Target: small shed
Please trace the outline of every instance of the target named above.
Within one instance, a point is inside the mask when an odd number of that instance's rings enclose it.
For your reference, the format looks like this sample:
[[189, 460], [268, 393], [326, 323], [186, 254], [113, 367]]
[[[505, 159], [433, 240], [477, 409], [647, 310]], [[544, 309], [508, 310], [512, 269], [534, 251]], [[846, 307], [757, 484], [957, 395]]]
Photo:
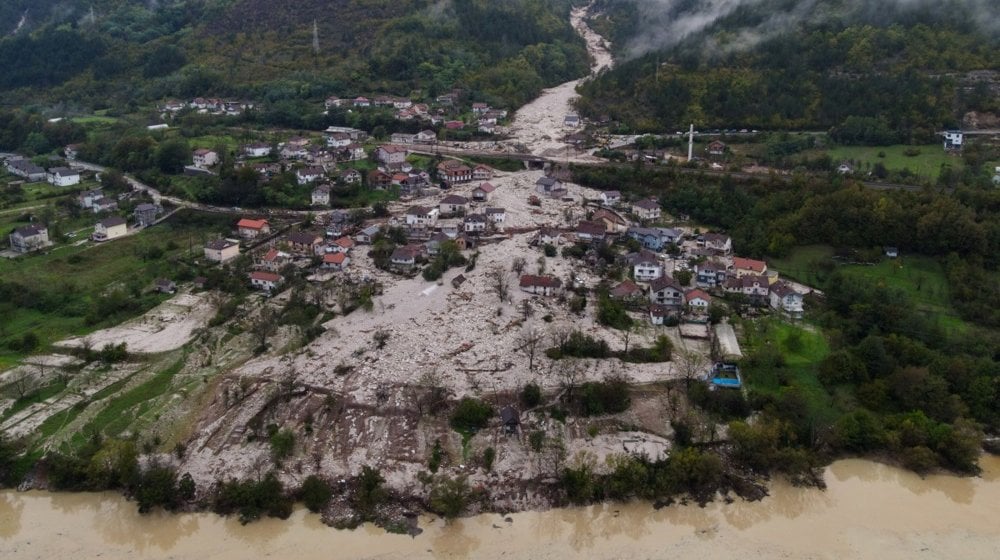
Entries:
[[501, 422], [503, 426], [505, 433], [510, 434], [516, 433], [519, 429], [520, 424], [519, 413], [513, 406], [505, 406], [500, 412]]

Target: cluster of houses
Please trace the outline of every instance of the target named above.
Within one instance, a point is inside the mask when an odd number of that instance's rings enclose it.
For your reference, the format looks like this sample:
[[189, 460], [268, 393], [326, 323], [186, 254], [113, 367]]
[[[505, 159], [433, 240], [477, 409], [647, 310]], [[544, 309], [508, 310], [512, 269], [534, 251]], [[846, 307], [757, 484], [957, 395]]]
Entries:
[[[458, 118], [461, 114], [463, 94], [459, 89], [436, 97], [433, 104], [413, 102], [410, 98], [385, 95], [379, 95], [371, 98], [363, 96], [352, 98], [340, 98], [333, 95], [325, 100], [325, 107], [329, 110], [335, 108], [344, 108], [352, 110], [364, 110], [374, 108], [387, 108], [395, 111], [394, 116], [398, 121], [418, 121], [425, 122], [433, 126], [440, 126], [447, 130], [462, 130], [474, 128], [479, 132], [489, 134], [495, 133], [500, 122], [508, 116], [508, 111], [490, 107], [488, 103], [476, 102], [471, 103], [471, 122], [468, 123]], [[434, 134], [434, 140], [420, 139], [424, 143], [435, 141], [438, 135]], [[392, 141], [408, 143], [403, 139], [397, 140]]]
[[[267, 142], [255, 141], [242, 146], [236, 163], [237, 167], [250, 167], [260, 175], [262, 179], [268, 179], [286, 169], [295, 169], [296, 180], [299, 185], [306, 185], [316, 182], [328, 180], [341, 180], [348, 184], [362, 181], [360, 173], [353, 169], [338, 169], [337, 164], [366, 159], [367, 153], [362, 143], [368, 137], [364, 131], [346, 127], [328, 127], [321, 142], [300, 136], [292, 136], [275, 145]], [[211, 154], [199, 154], [195, 153], [195, 165], [198, 166], [198, 157], [212, 159]], [[251, 161], [256, 159], [277, 156], [278, 161]]]
[[[565, 241], [574, 241], [592, 246], [583, 257], [597, 264], [598, 252], [592, 247], [627, 237], [638, 243], [640, 249], [627, 255], [623, 259], [632, 277], [611, 288], [609, 296], [647, 310], [652, 324], [663, 324], [669, 319], [688, 315], [700, 320], [706, 316], [714, 297], [739, 295], [748, 303], [755, 306], [768, 306], [793, 316], [801, 316], [803, 309], [803, 295], [769, 269], [765, 262], [734, 256], [731, 237], [719, 233], [689, 234], [682, 229], [644, 225], [661, 218], [659, 202], [644, 198], [625, 205], [618, 191], [604, 191], [599, 197], [599, 206], [570, 231], [562, 232], [553, 228], [541, 228], [532, 243], [536, 245], [557, 245]], [[562, 286], [555, 278], [530, 276], [521, 278], [521, 289], [532, 294], [547, 295], [558, 294]], [[536, 185], [537, 192], [549, 196], [558, 196], [561, 186], [557, 179], [543, 176]], [[674, 277], [679, 270], [688, 271], [692, 287], [686, 287]], [[674, 257], [662, 255], [669, 248]]]
[[[115, 215], [103, 218], [96, 223], [91, 238], [97, 242], [109, 241], [118, 238], [123, 237], [128, 234], [128, 223], [126, 219], [120, 216]], [[162, 212], [162, 208], [156, 204], [148, 203], [142, 203], [135, 206], [132, 215], [135, 228], [140, 229], [154, 224]], [[99, 190], [88, 191], [80, 195], [79, 201], [85, 208], [86, 202], [91, 201], [91, 207], [95, 213], [102, 212], [98, 208], [107, 198], [101, 196]], [[113, 209], [117, 209], [116, 203]]]
[[28, 182], [37, 182], [46, 181], [54, 186], [65, 187], [77, 185], [81, 182], [81, 175], [79, 171], [64, 166], [53, 167], [47, 170], [35, 164], [25, 157], [12, 157], [4, 160], [4, 168], [9, 173], [19, 177]]
[[175, 100], [169, 100], [163, 103], [160, 110], [166, 113], [175, 114], [190, 108], [198, 113], [205, 114], [232, 116], [236, 116], [255, 107], [255, 103], [246, 101], [230, 100], [225, 100], [217, 98], [209, 98], [197, 97], [187, 102]]
[[[767, 306], [796, 317], [801, 316], [803, 309], [803, 296], [775, 273], [769, 272], [765, 261], [732, 256], [732, 243], [729, 237], [721, 234], [711, 233], [695, 236], [686, 242], [684, 231], [668, 228], [630, 228], [627, 233], [634, 239], [646, 239], [654, 243], [641, 242], [644, 248], [626, 256], [625, 260], [630, 269], [633, 280], [627, 280], [614, 287], [610, 293], [612, 298], [633, 302], [647, 300], [650, 319], [653, 324], [663, 324], [667, 318], [688, 314], [699, 316], [706, 316], [714, 295], [738, 295], [751, 305], [760, 307]], [[673, 276], [669, 274], [664, 260], [656, 250], [647, 247], [658, 245], [663, 248], [667, 243], [677, 245], [684, 253], [673, 263], [673, 270], [688, 270], [694, 287], [686, 288]], [[686, 264], [688, 259], [697, 259], [691, 268]]]

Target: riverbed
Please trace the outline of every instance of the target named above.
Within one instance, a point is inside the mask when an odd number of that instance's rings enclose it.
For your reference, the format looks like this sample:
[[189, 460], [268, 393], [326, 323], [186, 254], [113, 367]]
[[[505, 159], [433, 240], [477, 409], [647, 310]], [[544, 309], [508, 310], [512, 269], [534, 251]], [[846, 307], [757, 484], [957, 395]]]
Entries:
[[112, 493], [0, 492], [0, 557], [6, 559], [91, 558], [236, 559], [259, 558], [385, 558], [674, 558], [687, 553], [699, 558], [869, 558], [883, 560], [921, 558], [1000, 559], [1000, 458], [983, 457], [981, 478], [962, 478], [940, 475], [923, 478], [896, 468], [862, 460], [840, 460], [825, 470], [826, 490], [796, 488], [776, 481], [769, 497], [759, 502], [715, 502], [703, 508], [693, 504], [671, 506], [656, 510], [646, 502], [620, 503], [508, 515], [482, 515], [446, 523], [434, 517], [420, 518], [423, 533], [415, 537], [388, 534], [370, 525], [353, 531], [338, 531], [322, 525], [318, 516], [298, 509], [289, 520], [265, 520], [244, 526], [235, 519], [206, 514], [137, 514], [135, 505]]

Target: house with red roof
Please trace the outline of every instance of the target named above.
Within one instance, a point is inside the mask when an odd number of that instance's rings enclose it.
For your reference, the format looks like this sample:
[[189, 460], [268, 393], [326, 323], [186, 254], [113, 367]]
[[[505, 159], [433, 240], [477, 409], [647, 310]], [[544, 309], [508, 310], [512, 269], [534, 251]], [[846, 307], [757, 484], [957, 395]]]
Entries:
[[522, 291], [533, 294], [546, 296], [557, 295], [562, 292], [562, 282], [558, 277], [547, 275], [524, 275], [520, 277], [519, 286]]
[[239, 235], [244, 239], [253, 239], [261, 235], [266, 235], [270, 233], [270, 227], [268, 221], [265, 219], [256, 219], [242, 218], [237, 224]]

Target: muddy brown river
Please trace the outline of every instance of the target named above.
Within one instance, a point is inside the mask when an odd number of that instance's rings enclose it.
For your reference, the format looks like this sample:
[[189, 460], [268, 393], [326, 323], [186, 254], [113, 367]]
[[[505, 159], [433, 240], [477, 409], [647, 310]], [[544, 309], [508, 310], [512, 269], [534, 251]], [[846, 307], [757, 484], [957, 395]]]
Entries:
[[934, 476], [924, 479], [892, 467], [861, 460], [838, 461], [826, 470], [827, 490], [801, 489], [776, 482], [769, 497], [762, 502], [675, 506], [657, 510], [642, 502], [524, 513], [509, 516], [483, 515], [447, 524], [431, 517], [420, 520], [424, 533], [414, 538], [388, 534], [371, 526], [352, 531], [338, 531], [322, 525], [317, 516], [299, 510], [288, 521], [266, 520], [242, 527], [235, 519], [206, 514], [137, 514], [135, 505], [111, 493], [91, 494], [5, 491], [0, 494], [0, 559], [94, 558], [180, 558], [223, 559], [272, 558], [318, 559], [341, 558], [675, 558], [684, 553], [699, 558], [867, 558], [883, 560], [921, 558], [1000, 559], [1000, 458], [984, 457], [981, 478]]

